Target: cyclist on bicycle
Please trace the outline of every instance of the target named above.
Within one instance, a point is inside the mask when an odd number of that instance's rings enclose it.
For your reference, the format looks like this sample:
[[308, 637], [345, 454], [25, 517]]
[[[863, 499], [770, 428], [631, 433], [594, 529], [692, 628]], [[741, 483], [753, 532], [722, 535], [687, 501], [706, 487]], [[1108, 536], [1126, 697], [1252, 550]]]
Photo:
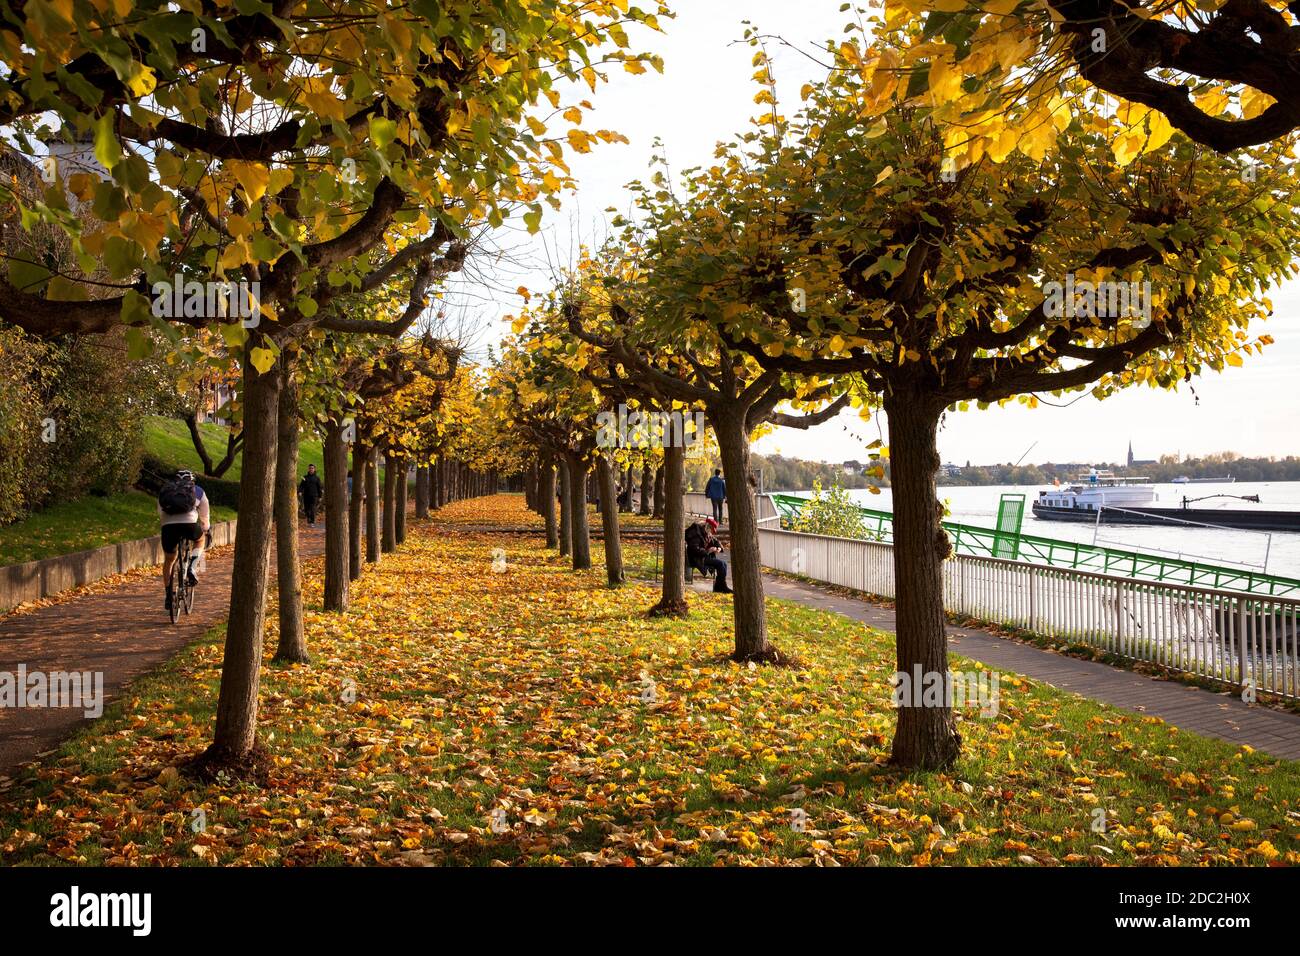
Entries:
[[167, 482], [160, 491], [158, 506], [161, 525], [161, 537], [165, 558], [162, 572], [166, 590], [165, 609], [170, 610], [173, 602], [173, 574], [178, 548], [182, 540], [194, 542], [188, 581], [191, 587], [197, 583], [193, 569], [204, 549], [204, 537], [210, 526], [209, 498], [196, 483], [194, 474], [187, 470], [180, 470], [172, 481]]

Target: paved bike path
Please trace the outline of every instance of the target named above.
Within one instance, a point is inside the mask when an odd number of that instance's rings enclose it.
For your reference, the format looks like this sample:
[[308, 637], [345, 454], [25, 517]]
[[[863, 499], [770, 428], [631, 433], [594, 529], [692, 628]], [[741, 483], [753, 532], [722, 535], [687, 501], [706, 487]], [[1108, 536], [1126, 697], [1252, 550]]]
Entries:
[[[163, 590], [159, 570], [113, 590], [92, 593], [0, 620], [0, 673], [15, 674], [22, 663], [28, 672], [77, 671], [102, 672], [104, 705], [119, 697], [124, 687], [133, 679], [152, 670], [228, 615], [234, 546], [226, 546], [210, 556], [196, 596], [194, 611], [173, 625], [163, 607]], [[0, 775], [10, 774], [19, 765], [52, 749], [88, 721], [82, 708], [0, 708]], [[300, 554], [304, 560], [324, 553], [324, 521], [311, 528], [300, 528]], [[274, 557], [270, 576], [274, 584]]]

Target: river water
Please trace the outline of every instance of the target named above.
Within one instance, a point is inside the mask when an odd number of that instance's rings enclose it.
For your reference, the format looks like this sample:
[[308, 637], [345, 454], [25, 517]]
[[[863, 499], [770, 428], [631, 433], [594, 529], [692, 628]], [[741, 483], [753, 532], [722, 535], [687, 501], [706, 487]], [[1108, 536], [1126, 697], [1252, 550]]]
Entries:
[[[1000, 496], [1005, 493], [1025, 494], [1025, 515], [1022, 531], [1028, 534], [1181, 558], [1212, 564], [1252, 569], [1300, 579], [1300, 533], [1251, 531], [1196, 527], [1103, 525], [1035, 519], [1029, 508], [1043, 485], [1030, 486], [940, 486], [938, 497], [949, 505], [951, 521], [990, 528], [995, 526]], [[1193, 508], [1229, 508], [1300, 511], [1300, 482], [1239, 482], [1219, 484], [1157, 484], [1154, 506], [1177, 508], [1185, 494], [1189, 499], [1218, 494], [1259, 495], [1259, 505], [1222, 497], [1195, 503]], [[892, 511], [890, 489], [884, 487], [878, 495], [866, 489], [850, 489], [850, 496], [864, 507]], [[796, 492], [806, 497], [811, 492]]]

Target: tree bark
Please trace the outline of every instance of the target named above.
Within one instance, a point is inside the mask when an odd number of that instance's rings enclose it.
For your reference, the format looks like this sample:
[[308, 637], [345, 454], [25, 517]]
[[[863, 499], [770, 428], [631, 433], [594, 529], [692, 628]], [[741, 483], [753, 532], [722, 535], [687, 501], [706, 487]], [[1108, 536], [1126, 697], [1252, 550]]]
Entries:
[[263, 335], [255, 333], [248, 342], [243, 368], [244, 445], [230, 603], [213, 742], [196, 763], [204, 770], [243, 766], [255, 750], [259, 679], [264, 634], [265, 608], [273, 513], [278, 406], [280, 375], [277, 367], [261, 375], [247, 358], [248, 351], [262, 344]]
[[278, 446], [276, 472], [276, 493], [274, 505], [277, 557], [279, 639], [274, 661], [290, 663], [305, 663], [309, 661], [303, 623], [302, 588], [298, 542], [298, 522], [297, 473], [299, 453], [298, 391], [295, 376], [295, 357], [288, 349], [282, 351], [278, 365], [280, 376], [278, 404]]
[[427, 518], [429, 510], [429, 482], [430, 474], [428, 465], [417, 466], [416, 473], [415, 496], [415, 519], [420, 520]]
[[559, 543], [559, 534], [557, 525], [556, 492], [556, 472], [549, 456], [544, 462], [541, 473], [538, 493], [540, 500], [541, 513], [545, 523], [546, 547], [551, 548], [557, 547]]
[[664, 522], [663, 579], [661, 600], [649, 611], [651, 616], [685, 617], [688, 612], [685, 590], [685, 510], [684, 449], [679, 446], [664, 448], [664, 464], [661, 468], [658, 486]]
[[616, 506], [614, 473], [608, 458], [602, 454], [598, 454], [596, 461], [597, 476], [600, 489], [600, 508], [602, 521], [603, 543], [608, 585], [613, 586], [621, 585], [625, 577], [620, 535], [618, 510]]
[[348, 506], [348, 526], [349, 580], [354, 581], [360, 579], [362, 566], [362, 546], [365, 535], [363, 506], [365, 499], [366, 473], [366, 463], [369, 457], [369, 450], [359, 439], [353, 446], [351, 458], [352, 464], [352, 491]]
[[365, 469], [365, 486], [366, 500], [365, 505], [366, 563], [378, 563], [380, 555], [380, 497], [378, 473], [378, 449], [371, 445], [367, 450]]
[[349, 561], [352, 510], [348, 501], [346, 474], [348, 457], [347, 446], [343, 437], [343, 422], [332, 418], [327, 423], [324, 445], [325, 521], [326, 551], [323, 605], [326, 611], [342, 612], [347, 610], [349, 603]]
[[560, 514], [558, 551], [559, 555], [564, 556], [571, 554], [573, 534], [572, 497], [568, 463], [561, 458], [558, 463], [560, 494]]
[[664, 510], [665, 505], [664, 498], [665, 467], [661, 464], [656, 470], [654, 484], [654, 499], [653, 512], [652, 516], [656, 518], [663, 518], [665, 513]]
[[[936, 675], [948, 685], [948, 660], [942, 585], [943, 561], [951, 549], [941, 525], [941, 510], [936, 491], [936, 474], [941, 463], [937, 448], [937, 427], [943, 409], [916, 395], [895, 393], [883, 403], [888, 417], [893, 508], [893, 551], [896, 583], [896, 643], [898, 671], [906, 675]], [[890, 762], [907, 769], [938, 770], [950, 767], [961, 755], [961, 740], [947, 695], [941, 706], [922, 706], [916, 680], [912, 680], [913, 697], [899, 709]]]
[[396, 478], [395, 538], [397, 545], [403, 544], [406, 539], [406, 518], [409, 490], [408, 461], [403, 457], [396, 459], [395, 465], [399, 472]]
[[727, 486], [732, 587], [734, 594], [735, 647], [732, 658], [737, 661], [779, 662], [782, 655], [768, 642], [754, 500], [747, 481], [749, 469], [749, 443], [742, 412], [728, 409], [711, 415], [719, 446]]
[[654, 476], [651, 464], [647, 460], [643, 465], [640, 490], [641, 497], [639, 511], [640, 516], [650, 516], [652, 512], [652, 501]]
[[590, 538], [586, 492], [588, 474], [587, 465], [579, 455], [571, 455], [568, 462], [571, 493], [571, 505], [570, 509], [572, 528], [572, 566], [574, 570], [588, 569], [592, 566], [590, 550]]
[[632, 463], [628, 463], [626, 470], [626, 475], [625, 484], [627, 492], [626, 507], [620, 510], [630, 513], [634, 513], [634, 507], [633, 498], [636, 485], [635, 467]]
[[396, 549], [396, 494], [399, 465], [398, 460], [393, 454], [387, 452], [384, 459], [382, 548], [382, 553], [393, 553]]

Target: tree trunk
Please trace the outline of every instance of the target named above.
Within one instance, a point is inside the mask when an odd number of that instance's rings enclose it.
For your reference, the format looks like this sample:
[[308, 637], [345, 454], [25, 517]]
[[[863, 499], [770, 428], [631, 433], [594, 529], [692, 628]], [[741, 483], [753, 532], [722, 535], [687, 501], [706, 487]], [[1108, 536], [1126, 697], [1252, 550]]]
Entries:
[[365, 505], [366, 563], [378, 563], [380, 555], [380, 498], [378, 474], [378, 451], [375, 446], [367, 447], [367, 454], [365, 468], [365, 484], [366, 500]]
[[396, 466], [399, 470], [396, 480], [395, 537], [396, 542], [399, 546], [406, 541], [406, 518], [409, 490], [409, 472], [407, 459], [403, 457], [396, 460]]
[[546, 535], [546, 547], [551, 548], [557, 547], [559, 543], [559, 535], [557, 526], [556, 491], [556, 475], [552, 460], [548, 457], [544, 462], [541, 473], [538, 493], [540, 500], [541, 513], [545, 523]]
[[203, 772], [245, 765], [255, 750], [259, 679], [264, 635], [265, 607], [273, 514], [278, 405], [280, 376], [278, 367], [260, 375], [246, 354], [255, 346], [262, 345], [263, 336], [255, 333], [248, 342], [243, 365], [244, 446], [239, 496], [239, 515], [234, 552], [230, 605], [213, 742], [196, 763]]
[[278, 662], [304, 663], [309, 662], [303, 624], [302, 589], [298, 542], [298, 522], [297, 473], [299, 454], [298, 392], [295, 376], [295, 361], [292, 353], [285, 349], [280, 355], [279, 368], [281, 376], [278, 401], [278, 444], [275, 500], [274, 505], [277, 557], [279, 638], [274, 660]]
[[665, 513], [664, 510], [665, 505], [664, 496], [665, 468], [661, 464], [656, 470], [653, 490], [654, 498], [653, 511], [652, 516], [656, 518], [663, 518]]
[[570, 509], [572, 528], [572, 566], [574, 570], [588, 569], [592, 566], [590, 550], [590, 538], [586, 492], [588, 475], [587, 466], [580, 456], [574, 455], [569, 457], [569, 473], [571, 492], [571, 505]]
[[663, 581], [661, 600], [650, 611], [650, 616], [666, 616], [685, 617], [688, 612], [685, 590], [685, 556], [684, 449], [678, 446], [664, 448], [664, 464], [661, 468], [657, 484], [660, 501], [656, 507], [661, 508], [664, 520]]
[[415, 496], [415, 519], [420, 520], [427, 518], [429, 510], [429, 480], [430, 476], [428, 465], [417, 466], [416, 473]]
[[365, 536], [363, 504], [365, 500], [366, 466], [369, 456], [369, 449], [359, 440], [354, 443], [351, 457], [352, 463], [352, 489], [348, 507], [349, 511], [349, 536], [348, 540], [349, 566], [349, 579], [354, 581], [361, 577], [363, 540]]
[[615, 586], [621, 584], [625, 578], [619, 526], [619, 518], [615, 500], [615, 479], [610, 463], [605, 455], [599, 454], [596, 460], [597, 477], [600, 490], [600, 508], [601, 512], [604, 550], [608, 585]]
[[349, 603], [349, 559], [352, 510], [348, 501], [346, 475], [348, 456], [347, 446], [343, 437], [343, 422], [332, 418], [327, 422], [324, 449], [325, 516], [326, 547], [324, 593], [323, 603], [325, 611], [342, 612], [347, 610]]
[[558, 462], [560, 494], [560, 518], [558, 552], [560, 556], [570, 555], [572, 549], [573, 527], [571, 483], [569, 477], [569, 466], [562, 457]]
[[651, 508], [652, 502], [654, 473], [650, 464], [647, 460], [643, 466], [641, 480], [640, 493], [641, 497], [639, 511], [640, 516], [650, 516], [652, 512]]
[[941, 770], [950, 767], [960, 756], [961, 740], [947, 694], [941, 705], [923, 706], [914, 674], [949, 685], [948, 660], [942, 585], [943, 561], [952, 548], [941, 526], [941, 508], [936, 495], [936, 476], [940, 463], [937, 447], [937, 426], [943, 409], [915, 395], [895, 394], [884, 401], [889, 425], [891, 479], [893, 503], [893, 552], [897, 593], [895, 604], [897, 665], [900, 674], [909, 676], [913, 693], [901, 702], [890, 762], [908, 769]]
[[734, 594], [735, 647], [733, 657], [737, 661], [778, 662], [781, 658], [779, 652], [768, 642], [754, 500], [747, 481], [749, 466], [749, 445], [742, 412], [726, 411], [712, 415], [727, 484], [732, 587]]
[[382, 541], [382, 553], [392, 553], [396, 548], [396, 492], [398, 472], [398, 460], [390, 453], [386, 453], [384, 458]]

